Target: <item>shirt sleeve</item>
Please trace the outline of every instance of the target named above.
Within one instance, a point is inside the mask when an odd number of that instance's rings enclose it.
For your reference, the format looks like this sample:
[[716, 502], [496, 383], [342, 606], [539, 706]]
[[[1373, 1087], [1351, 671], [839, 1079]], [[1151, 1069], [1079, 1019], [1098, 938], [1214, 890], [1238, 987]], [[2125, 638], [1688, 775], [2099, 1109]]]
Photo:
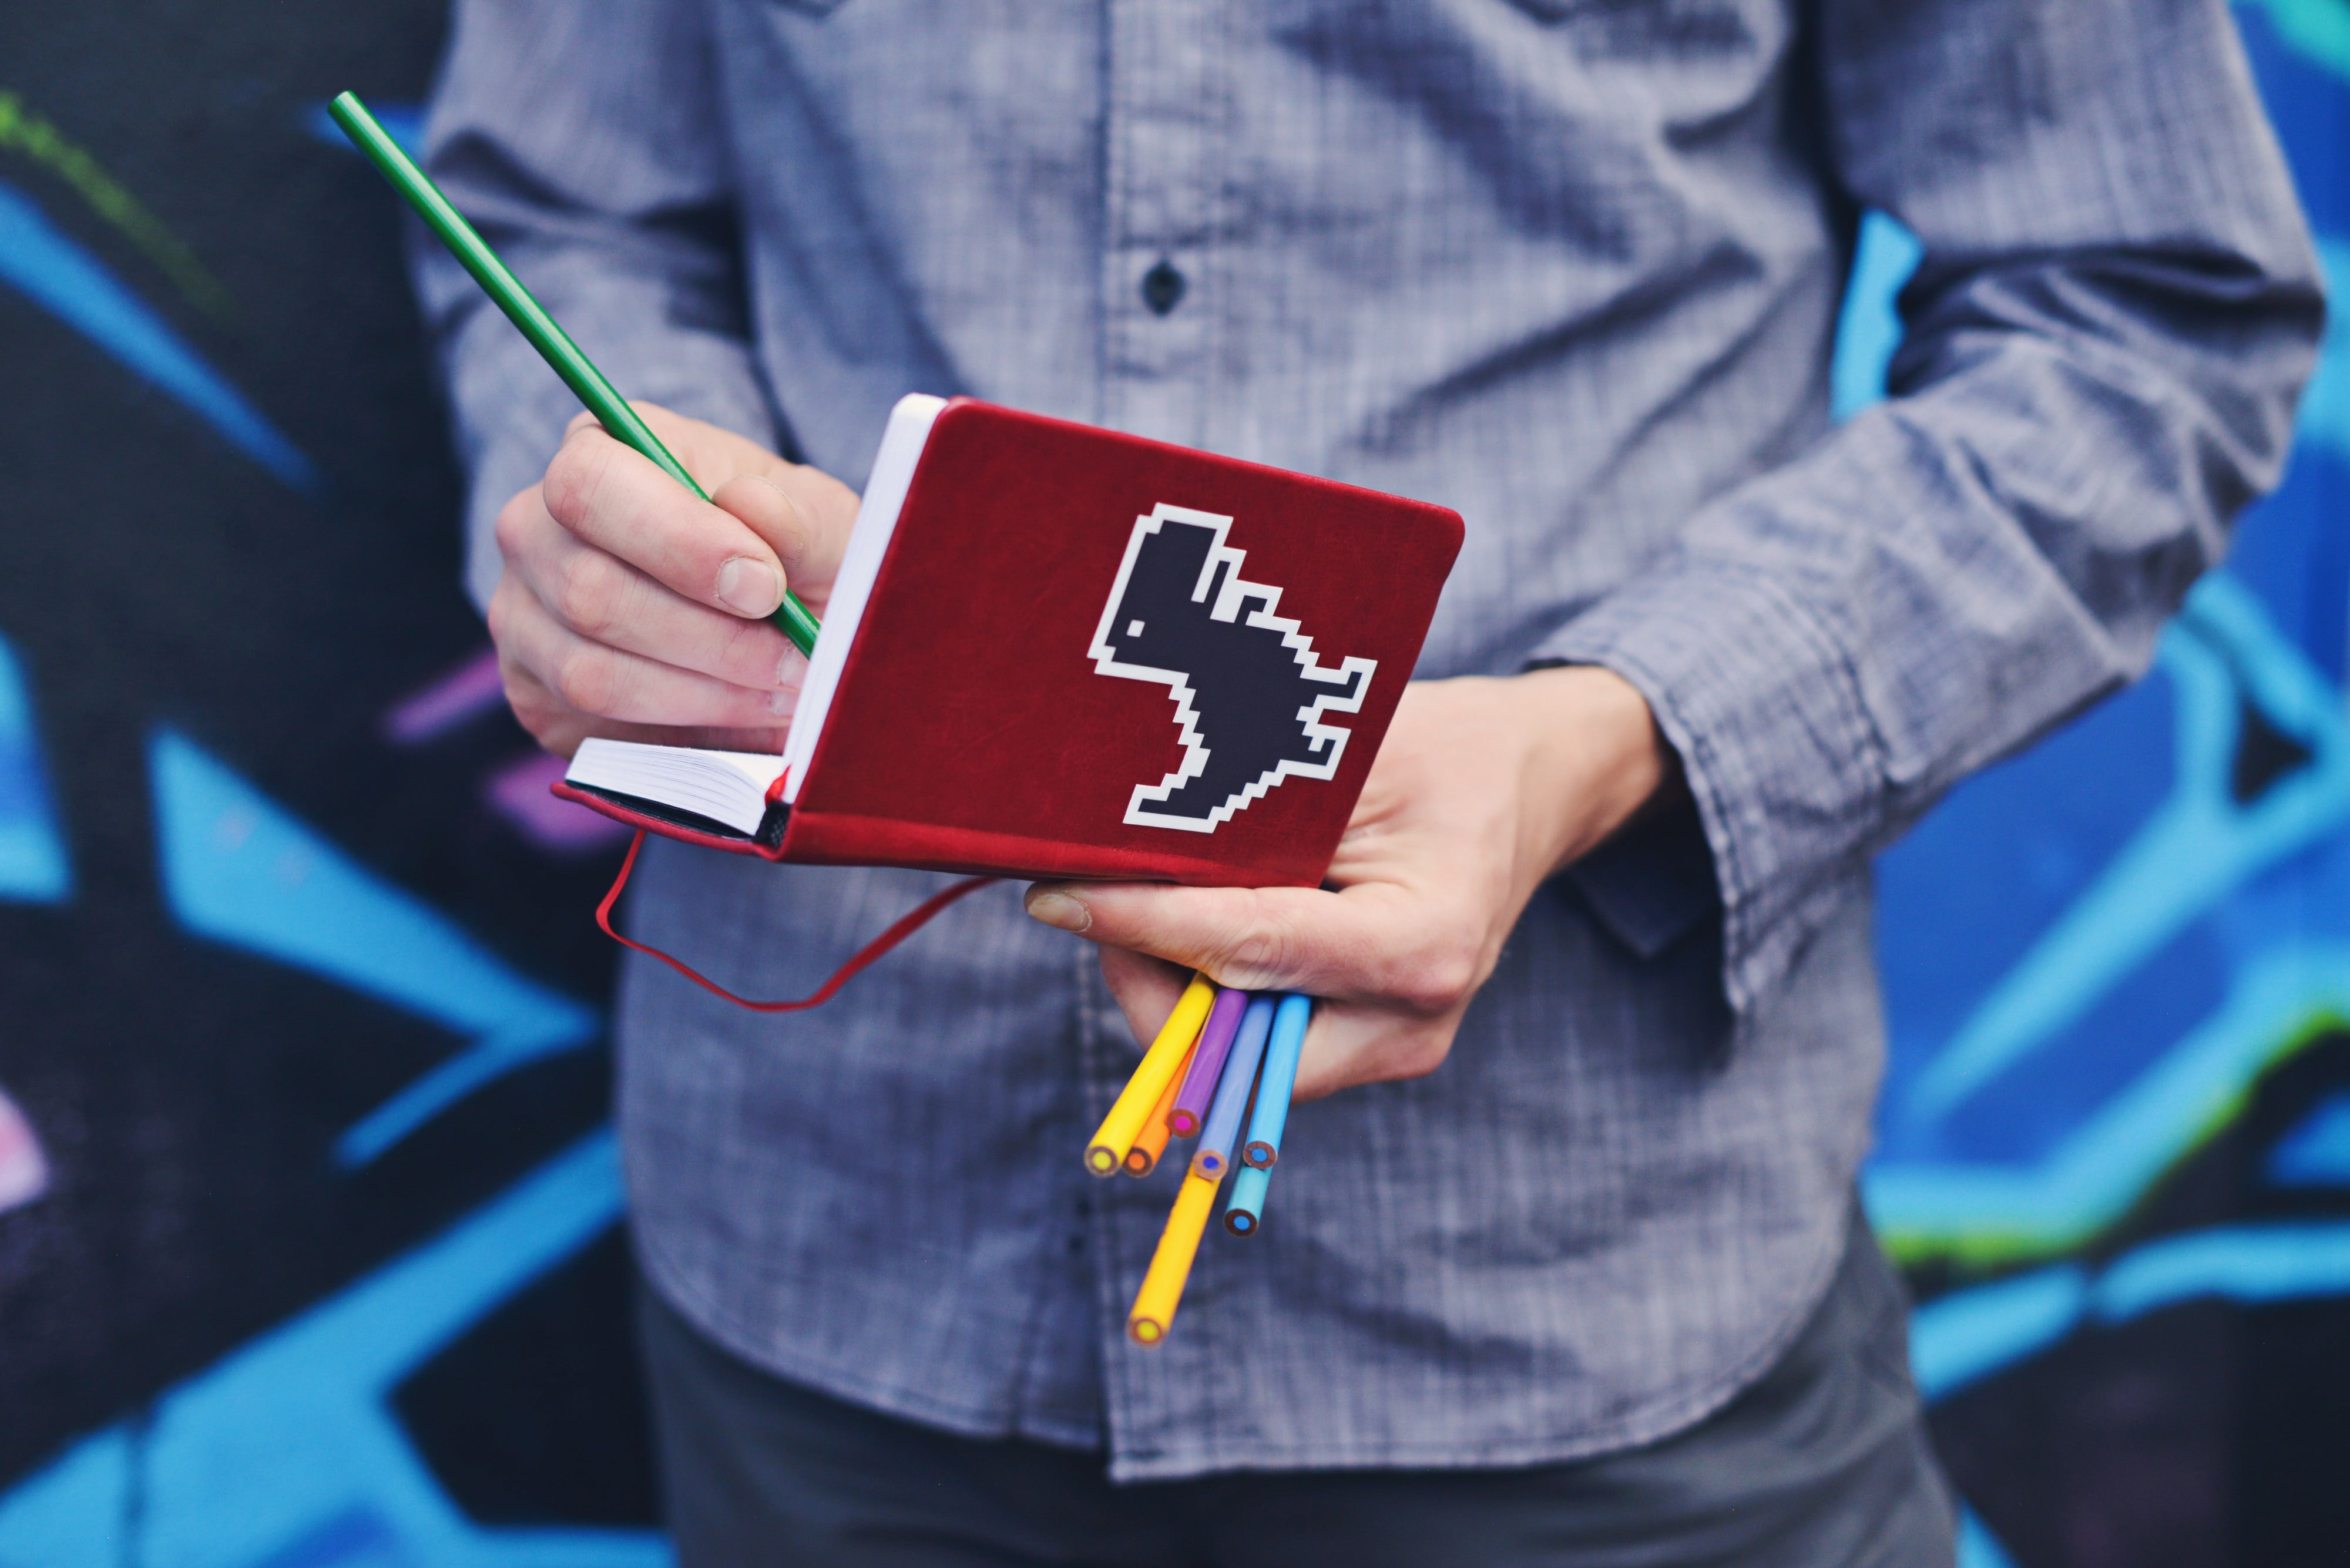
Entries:
[[[569, 0], [459, 0], [425, 131], [427, 171], [624, 397], [657, 402], [774, 446], [777, 426], [748, 345], [733, 181], [702, 7], [684, 0], [583, 6]], [[461, 267], [416, 226], [411, 261], [452, 408], [457, 445], [468, 474], [466, 588], [485, 607], [502, 568], [491, 526], [505, 499], [539, 479], [578, 402]]]
[[2223, 0], [1825, 1], [1815, 17], [1823, 151], [1849, 200], [1887, 211], [1918, 234], [1924, 257], [1899, 301], [1906, 329], [1885, 401], [1845, 423], [1800, 460], [1733, 490], [1694, 514], [1673, 545], [1550, 639], [1534, 659], [1605, 665], [1640, 688], [1684, 765], [1719, 884], [1727, 999], [1742, 1013], [1765, 996], [1860, 879], [1867, 860], [1964, 774], [2022, 745], [2146, 670], [2164, 620], [2223, 548], [2230, 518], [2278, 476], [2324, 316], [2317, 265]]

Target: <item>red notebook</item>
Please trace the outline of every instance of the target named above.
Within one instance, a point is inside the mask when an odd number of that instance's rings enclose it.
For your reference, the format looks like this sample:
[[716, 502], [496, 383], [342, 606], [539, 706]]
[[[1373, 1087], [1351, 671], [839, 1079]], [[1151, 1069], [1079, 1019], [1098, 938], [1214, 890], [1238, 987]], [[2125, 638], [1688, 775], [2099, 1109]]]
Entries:
[[786, 750], [781, 758], [589, 741], [556, 792], [654, 833], [781, 861], [908, 867], [1023, 877], [1149, 878], [1204, 885], [1316, 885], [1328, 865], [1417, 657], [1463, 532], [1459, 514], [1434, 505], [973, 400], [908, 397], [895, 410], [829, 606]]

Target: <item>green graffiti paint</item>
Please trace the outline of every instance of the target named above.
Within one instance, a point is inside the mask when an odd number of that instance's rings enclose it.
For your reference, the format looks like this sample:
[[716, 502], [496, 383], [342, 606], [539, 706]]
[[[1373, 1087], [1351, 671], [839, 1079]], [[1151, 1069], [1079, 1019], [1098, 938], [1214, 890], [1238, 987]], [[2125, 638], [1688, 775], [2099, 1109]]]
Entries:
[[26, 109], [16, 93], [0, 88], [0, 150], [22, 156], [63, 182], [96, 213], [134, 245], [194, 306], [213, 317], [225, 318], [234, 315], [234, 300], [186, 245], [108, 172], [91, 154], [65, 137], [50, 121]]

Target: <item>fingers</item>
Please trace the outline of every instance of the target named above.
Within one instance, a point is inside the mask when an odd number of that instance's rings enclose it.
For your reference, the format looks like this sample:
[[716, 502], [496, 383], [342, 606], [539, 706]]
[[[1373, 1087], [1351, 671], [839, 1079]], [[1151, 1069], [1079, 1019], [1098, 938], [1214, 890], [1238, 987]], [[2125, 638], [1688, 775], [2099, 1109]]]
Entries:
[[[781, 604], [785, 586], [785, 571], [774, 545], [733, 513], [696, 498], [646, 458], [594, 428], [576, 425], [547, 470], [541, 488], [544, 508], [554, 520], [579, 540], [632, 566], [687, 599], [740, 617], [763, 619]], [[500, 545], [507, 545], [502, 517]]]
[[733, 515], [774, 548], [785, 569], [787, 585], [817, 611], [825, 607], [855, 521], [858, 503], [855, 494], [814, 469], [802, 469], [779, 480], [760, 474], [739, 474], [712, 491], [713, 504]]
[[490, 607], [491, 628], [503, 659], [521, 668], [566, 708], [594, 718], [644, 724], [748, 729], [775, 728], [795, 710], [799, 697], [797, 687], [758, 689], [734, 684], [583, 637], [557, 619], [511, 574], [502, 581]]
[[[816, 469], [790, 462], [721, 427], [679, 416], [655, 404], [631, 404], [663, 445], [692, 473], [716, 507], [735, 516], [768, 545], [783, 566], [788, 587], [819, 608], [826, 599], [857, 515], [859, 500], [854, 491]], [[573, 420], [571, 432], [601, 431], [589, 415]]]
[[1047, 883], [1031, 888], [1025, 905], [1034, 918], [1096, 941], [1203, 971], [1221, 984], [1250, 990], [1294, 990], [1326, 999], [1378, 998], [1386, 1005], [1432, 1017], [1460, 1006], [1490, 969], [1490, 956], [1449, 936], [1456, 923], [1433, 918], [1413, 895], [1392, 884], [1365, 884], [1336, 893], [1300, 888], [1196, 888], [1133, 884]]
[[1191, 970], [1123, 949], [1106, 947], [1099, 950], [1100, 970], [1139, 1045], [1147, 1046], [1163, 1026], [1191, 979]]
[[546, 751], [568, 759], [585, 739], [593, 736], [659, 744], [775, 754], [781, 751], [788, 731], [779, 727], [743, 729], [659, 726], [625, 723], [577, 712], [547, 690], [525, 668], [501, 658], [501, 671], [508, 701], [518, 722]]
[[517, 498], [513, 519], [500, 519], [508, 567], [556, 622], [583, 638], [743, 688], [797, 690], [806, 664], [778, 628], [711, 608], [679, 595], [619, 557], [584, 543], [526, 496]]

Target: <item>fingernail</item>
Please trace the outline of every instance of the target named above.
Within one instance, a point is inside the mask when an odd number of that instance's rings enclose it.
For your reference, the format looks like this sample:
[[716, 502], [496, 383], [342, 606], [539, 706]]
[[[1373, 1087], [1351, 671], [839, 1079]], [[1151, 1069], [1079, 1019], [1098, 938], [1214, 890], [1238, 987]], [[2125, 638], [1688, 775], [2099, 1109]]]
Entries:
[[778, 687], [788, 688], [795, 691], [803, 686], [807, 666], [806, 659], [795, 648], [787, 648], [779, 660], [774, 682]]
[[1091, 921], [1090, 910], [1077, 898], [1060, 892], [1043, 892], [1030, 895], [1024, 907], [1031, 916], [1044, 923], [1071, 932], [1083, 932], [1089, 928]]
[[777, 717], [789, 717], [795, 713], [800, 696], [798, 689], [774, 691], [768, 695], [767, 704], [772, 714]]
[[754, 619], [770, 614], [781, 602], [784, 586], [778, 570], [768, 563], [750, 557], [733, 557], [723, 564], [716, 580], [716, 597], [736, 614]]

